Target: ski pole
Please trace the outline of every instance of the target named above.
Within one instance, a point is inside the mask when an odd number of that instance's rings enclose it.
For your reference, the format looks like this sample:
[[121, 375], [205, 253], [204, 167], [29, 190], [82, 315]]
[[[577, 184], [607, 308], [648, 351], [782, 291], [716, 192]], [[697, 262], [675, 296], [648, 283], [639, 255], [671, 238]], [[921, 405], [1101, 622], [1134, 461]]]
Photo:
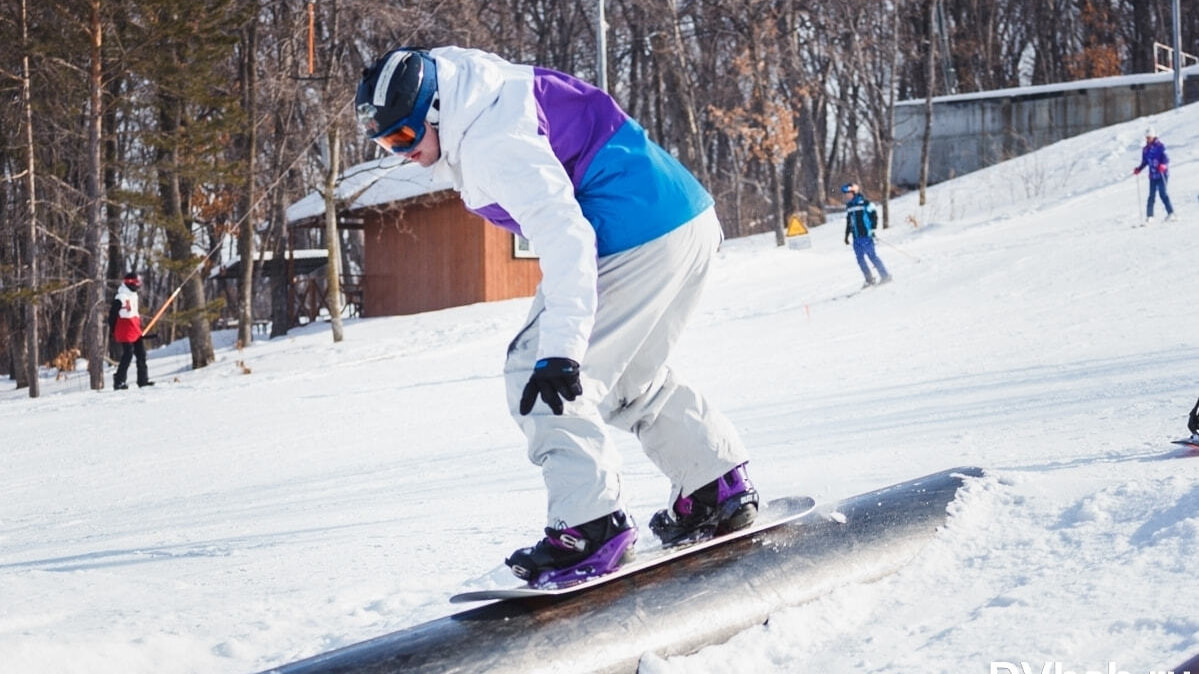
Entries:
[[1140, 218], [1140, 214], [1141, 204], [1144, 203], [1141, 198], [1141, 184], [1138, 175], [1134, 172], [1133, 176], [1135, 182], [1137, 186], [1137, 217]]
[[147, 325], [141, 331], [143, 336], [149, 333], [149, 332], [159, 320], [169, 306], [172, 304], [188, 281], [200, 271], [212, 255], [219, 250], [223, 241], [223, 236], [213, 248], [180, 283], [171, 294], [168, 299], [155, 314]]
[[920, 262], [920, 258], [917, 257], [892, 244], [884, 239], [881, 238], [876, 235], [874, 238], [879, 241], [887, 245], [901, 253], [917, 262]]

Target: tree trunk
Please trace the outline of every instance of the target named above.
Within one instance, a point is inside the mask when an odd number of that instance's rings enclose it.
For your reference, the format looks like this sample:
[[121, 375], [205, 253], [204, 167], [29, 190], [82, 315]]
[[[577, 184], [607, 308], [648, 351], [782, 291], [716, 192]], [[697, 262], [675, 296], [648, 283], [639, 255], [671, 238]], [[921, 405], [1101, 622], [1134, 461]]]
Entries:
[[343, 336], [341, 317], [340, 262], [341, 255], [337, 219], [336, 189], [339, 170], [340, 150], [340, 134], [338, 124], [334, 120], [330, 127], [328, 139], [329, 146], [328, 150], [329, 162], [325, 183], [325, 230], [328, 259], [327, 268], [327, 304], [330, 315], [334, 343], [342, 341]]
[[1132, 2], [1133, 14], [1132, 18], [1133, 30], [1133, 43], [1130, 48], [1131, 66], [1131, 73], [1155, 73], [1154, 50], [1154, 30], [1150, 3], [1142, 0]]
[[[123, 277], [125, 265], [125, 260], [121, 244], [121, 237], [123, 225], [121, 218], [122, 210], [120, 204], [108, 199], [105, 208], [105, 226], [108, 234], [107, 253], [106, 280], [115, 281]], [[103, 193], [112, 194], [119, 184], [118, 179], [117, 166], [120, 159], [120, 148], [117, 140], [118, 120], [115, 106], [111, 106], [104, 112], [102, 137], [104, 144], [103, 172], [104, 182]], [[121, 79], [113, 76], [107, 83], [108, 90], [111, 100], [117, 100], [121, 87]], [[115, 341], [102, 348], [115, 359], [118, 355]], [[106, 326], [103, 334], [105, 338], [110, 334], [111, 326]]]
[[887, 110], [886, 131], [884, 146], [883, 175], [883, 191], [879, 197], [882, 203], [882, 229], [890, 228], [890, 202], [895, 144], [896, 96], [896, 88], [893, 84], [898, 72], [899, 53], [900, 8], [901, 0], [896, 0], [893, 10], [893, 21], [891, 35], [891, 52], [889, 85], [886, 101]]
[[936, 56], [937, 49], [934, 37], [935, 25], [935, 8], [938, 0], [929, 0], [928, 7], [928, 25], [927, 88], [925, 106], [925, 126], [922, 140], [921, 165], [919, 184], [919, 204], [922, 206], [927, 204], [927, 189], [929, 172], [933, 109], [933, 104], [932, 100], [935, 92]]
[[253, 305], [255, 213], [256, 134], [257, 118], [256, 104], [257, 96], [256, 65], [257, 35], [257, 13], [248, 26], [242, 56], [242, 67], [243, 107], [247, 116], [246, 129], [240, 140], [243, 148], [246, 165], [246, 185], [243, 192], [239, 232], [238, 249], [241, 265], [239, 284], [239, 298], [238, 341], [243, 347], [251, 345], [253, 330]]
[[786, 245], [786, 214], [783, 205], [781, 166], [774, 164], [770, 164], [772, 196], [774, 205], [773, 216], [775, 237], [777, 246], [781, 247]]
[[105, 223], [101, 219], [102, 190], [103, 186], [101, 144], [103, 74], [101, 49], [103, 36], [100, 14], [100, 0], [91, 0], [91, 60], [89, 78], [89, 97], [87, 154], [88, 159], [85, 247], [88, 255], [87, 272], [89, 280], [83, 344], [87, 361], [91, 390], [104, 389], [103, 365], [105, 300], [105, 289], [101, 242]]
[[39, 359], [39, 338], [37, 305], [38, 255], [35, 165], [35, 145], [32, 125], [33, 119], [31, 88], [30, 47], [28, 33], [27, 1], [21, 0], [20, 16], [23, 48], [22, 61], [21, 96], [26, 130], [25, 142], [27, 153], [26, 179], [28, 220], [26, 234], [26, 271], [27, 287], [30, 293], [25, 305], [25, 369], [29, 390], [29, 397], [36, 398], [40, 396], [38, 373]]
[[206, 311], [206, 305], [201, 275], [183, 273], [190, 270], [195, 261], [192, 251], [194, 240], [184, 200], [188, 190], [183, 187], [177, 162], [176, 148], [180, 145], [182, 102], [171, 94], [160, 93], [160, 129], [165, 139], [165, 145], [159, 149], [159, 192], [162, 211], [165, 220], [169, 254], [185, 278], [181, 290], [190, 325], [188, 333], [193, 369], [205, 367], [215, 360]]
[[9, 328], [8, 332], [11, 340], [9, 349], [12, 375], [18, 390], [29, 386], [29, 372], [26, 366], [28, 341], [24, 330], [25, 316], [23, 305], [14, 305], [6, 313], [6, 318]]
[[740, 149], [730, 142], [729, 150], [730, 172], [733, 185], [734, 219], [733, 226], [739, 235], [745, 233], [746, 229], [744, 225], [743, 206], [744, 180], [743, 182], [744, 165], [741, 160]]
[[271, 338], [285, 336], [290, 328], [291, 317], [290, 313], [291, 261], [287, 259], [289, 248], [289, 227], [286, 221], [286, 196], [288, 191], [281, 185], [276, 187], [271, 206], [273, 228], [277, 230], [273, 251], [275, 264], [273, 273], [270, 277], [272, 315]]
[[804, 95], [802, 99], [803, 109], [803, 145], [805, 149], [805, 155], [811, 158], [809, 169], [813, 184], [809, 186], [817, 197], [817, 203], [823, 208], [828, 190], [827, 165], [821, 143], [822, 135], [817, 125], [817, 112], [820, 108], [810, 96]]
[[[339, 95], [335, 95], [329, 84], [329, 79], [320, 98], [329, 108], [324, 117], [328, 125], [327, 137], [327, 161], [324, 188], [325, 216], [325, 236], [327, 252], [326, 276], [327, 274], [326, 303], [330, 316], [333, 340], [336, 344], [343, 339], [341, 316], [341, 289], [340, 284], [341, 252], [337, 221], [337, 209], [336, 188], [340, 171], [340, 156], [341, 144], [339, 118], [342, 106], [330, 104], [332, 101], [341, 100]], [[331, 4], [330, 10], [328, 43], [332, 45], [335, 53], [339, 53], [340, 42], [340, 4], [335, 0]], [[338, 66], [337, 55], [328, 60], [327, 73], [331, 75]]]

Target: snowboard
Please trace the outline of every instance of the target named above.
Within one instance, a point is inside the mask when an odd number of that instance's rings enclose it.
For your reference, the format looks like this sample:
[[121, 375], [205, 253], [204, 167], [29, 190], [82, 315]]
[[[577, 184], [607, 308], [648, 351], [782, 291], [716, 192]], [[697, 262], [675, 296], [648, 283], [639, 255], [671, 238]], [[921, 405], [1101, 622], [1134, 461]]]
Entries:
[[695, 542], [667, 547], [658, 547], [636, 552], [633, 560], [611, 573], [591, 578], [570, 586], [553, 588], [537, 588], [524, 584], [515, 587], [463, 592], [450, 597], [450, 603], [462, 603], [479, 601], [561, 596], [583, 591], [695, 553], [780, 526], [806, 515], [815, 508], [815, 500], [809, 497], [786, 497], [770, 501], [761, 508], [755, 521], [749, 526], [736, 531]]

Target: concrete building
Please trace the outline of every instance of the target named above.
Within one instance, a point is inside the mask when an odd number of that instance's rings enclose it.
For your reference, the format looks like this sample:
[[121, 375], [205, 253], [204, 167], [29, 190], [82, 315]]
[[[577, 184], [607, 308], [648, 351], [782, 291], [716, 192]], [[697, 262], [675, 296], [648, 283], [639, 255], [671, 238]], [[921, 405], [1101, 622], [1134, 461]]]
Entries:
[[[937, 183], [1043, 147], [1057, 141], [1099, 128], [1172, 109], [1174, 101], [1172, 72], [1091, 79], [1059, 84], [1034, 86], [938, 97], [933, 98], [932, 132], [929, 157], [929, 183]], [[919, 184], [923, 135], [925, 127], [925, 99], [900, 102], [896, 107], [896, 148], [893, 160], [893, 183], [909, 189]], [[1199, 65], [1182, 69], [1184, 104], [1199, 101]]]

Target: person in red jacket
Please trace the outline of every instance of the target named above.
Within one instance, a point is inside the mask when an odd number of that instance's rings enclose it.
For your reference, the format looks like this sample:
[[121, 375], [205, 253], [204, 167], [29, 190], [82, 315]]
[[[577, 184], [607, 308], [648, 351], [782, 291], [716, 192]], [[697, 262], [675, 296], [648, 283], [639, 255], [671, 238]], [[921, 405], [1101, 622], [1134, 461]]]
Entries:
[[128, 388], [126, 381], [129, 366], [135, 355], [137, 363], [137, 383], [139, 387], [151, 386], [155, 383], [149, 380], [137, 291], [141, 288], [141, 280], [137, 273], [126, 274], [110, 308], [109, 319], [113, 339], [122, 346], [122, 354], [117, 371], [114, 375], [114, 390], [123, 390]]

